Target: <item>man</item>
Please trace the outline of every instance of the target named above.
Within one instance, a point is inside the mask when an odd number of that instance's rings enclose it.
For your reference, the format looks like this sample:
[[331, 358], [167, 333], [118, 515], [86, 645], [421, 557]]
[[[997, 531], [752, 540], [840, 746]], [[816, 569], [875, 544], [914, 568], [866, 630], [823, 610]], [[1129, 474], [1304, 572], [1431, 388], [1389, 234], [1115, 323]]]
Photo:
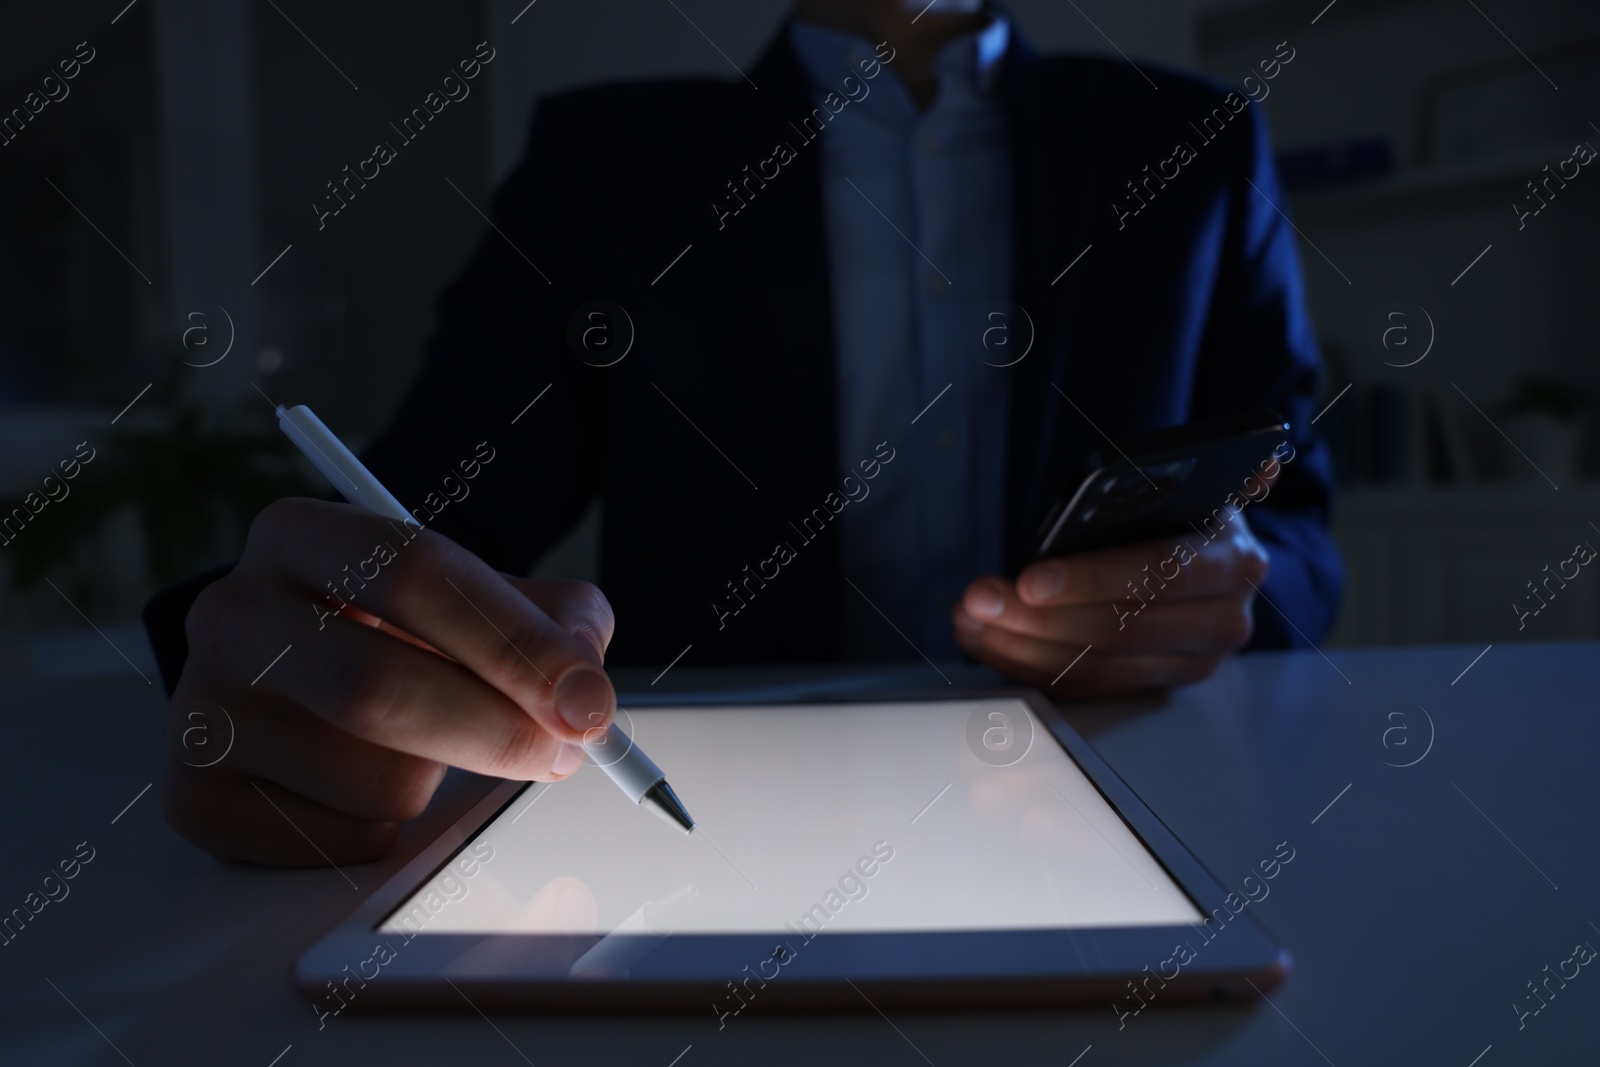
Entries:
[[[793, 20], [745, 77], [605, 86], [552, 97], [537, 107], [524, 161], [493, 199], [495, 228], [446, 295], [424, 370], [367, 462], [426, 528], [420, 535], [336, 502], [280, 501], [255, 522], [242, 560], [224, 577], [164, 593], [148, 612], [180, 733], [192, 712], [228, 707], [239, 738], [227, 762], [200, 770], [172, 761], [163, 806], [176, 830], [220, 856], [287, 864], [372, 859], [426, 803], [447, 764], [508, 777], [556, 780], [578, 769], [583, 731], [609, 722], [616, 700], [601, 663], [814, 662], [966, 654], [1059, 696], [1108, 694], [1198, 681], [1244, 644], [1286, 647], [1325, 631], [1337, 598], [1339, 568], [1325, 530], [1329, 465], [1309, 431], [1316, 356], [1259, 108], [1235, 91], [1110, 60], [1037, 57], [1002, 12], [948, 3], [921, 13], [894, 0], [799, 0]], [[1015, 568], [1046, 508], [1087, 455], [1112, 436], [1266, 405], [1282, 410], [1296, 429], [1270, 497], [1232, 520], [1155, 593], [1142, 580], [1174, 547], [1157, 541]], [[517, 578], [575, 522], [598, 492], [603, 503], [601, 586]]]

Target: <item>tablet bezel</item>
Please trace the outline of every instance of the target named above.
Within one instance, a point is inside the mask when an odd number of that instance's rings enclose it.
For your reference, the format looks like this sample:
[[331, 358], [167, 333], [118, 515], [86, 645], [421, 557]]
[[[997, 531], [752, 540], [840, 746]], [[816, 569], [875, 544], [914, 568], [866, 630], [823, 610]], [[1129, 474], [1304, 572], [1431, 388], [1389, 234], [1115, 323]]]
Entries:
[[[600, 941], [598, 936], [531, 934], [384, 934], [379, 924], [456, 856], [533, 782], [502, 781], [303, 954], [295, 969], [296, 985], [310, 995], [358, 1009], [408, 1007], [547, 1011], [692, 1010], [733, 1003], [729, 988], [757, 989], [763, 1006], [774, 1010], [1034, 1006], [1116, 1002], [1131, 1010], [1145, 1001], [1226, 1000], [1255, 996], [1282, 981], [1291, 960], [1245, 909], [1228, 906], [1229, 892], [1070, 725], [1055, 706], [1035, 690], [1007, 688], [893, 692], [824, 700], [737, 700], [736, 704], [844, 702], [860, 703], [1011, 698], [1021, 699], [1204, 916], [1227, 915], [1208, 940], [1199, 924], [1175, 926], [864, 932], [823, 932], [805, 944], [771, 981], [752, 986], [753, 967], [772, 958], [779, 933], [690, 934], [638, 939], [626, 976], [570, 978], [569, 963]], [[391, 948], [375, 977], [359, 978], [360, 964], [372, 963], [375, 941]], [[709, 706], [699, 699], [660, 699], [620, 701], [627, 706]], [[1194, 957], [1173, 976], [1164, 975], [1178, 944], [1188, 945]], [[611, 934], [612, 947], [629, 948], [630, 939]]]

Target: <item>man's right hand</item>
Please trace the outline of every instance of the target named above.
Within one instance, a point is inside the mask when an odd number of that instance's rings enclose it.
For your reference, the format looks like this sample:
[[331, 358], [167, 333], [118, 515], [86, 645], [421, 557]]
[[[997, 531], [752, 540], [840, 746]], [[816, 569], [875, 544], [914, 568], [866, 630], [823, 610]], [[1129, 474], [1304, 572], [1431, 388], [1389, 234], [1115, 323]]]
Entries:
[[[392, 522], [351, 505], [285, 498], [264, 509], [252, 525], [243, 557], [233, 571], [202, 591], [187, 616], [188, 658], [170, 705], [172, 746], [163, 786], [163, 813], [176, 832], [220, 858], [279, 865], [344, 864], [376, 859], [391, 847], [403, 822], [421, 814], [449, 765], [504, 778], [552, 781], [571, 775], [581, 764], [583, 735], [611, 723], [616, 697], [601, 663], [613, 631], [613, 614], [601, 591], [586, 582], [525, 579], [503, 575], [442, 535]], [[377, 545], [394, 550], [389, 561], [370, 577]], [[184, 745], [197, 723], [205, 725], [206, 748]], [[232, 744], [225, 757], [205, 767], [228, 737], [232, 722]], [[329, 598], [329, 582], [346, 607]]]

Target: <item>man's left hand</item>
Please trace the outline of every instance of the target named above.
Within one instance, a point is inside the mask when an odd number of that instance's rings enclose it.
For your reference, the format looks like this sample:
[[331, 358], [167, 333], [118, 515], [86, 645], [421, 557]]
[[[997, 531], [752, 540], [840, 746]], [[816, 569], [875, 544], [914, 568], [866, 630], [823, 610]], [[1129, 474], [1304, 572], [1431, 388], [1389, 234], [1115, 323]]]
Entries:
[[1270, 567], [1267, 553], [1239, 513], [1211, 542], [1199, 535], [1127, 545], [1039, 562], [1026, 568], [1015, 582], [993, 575], [974, 580], [952, 612], [957, 643], [964, 651], [1001, 672], [1060, 696], [1096, 697], [1186, 684], [1208, 678], [1232, 652], [1243, 646], [1253, 633], [1253, 600]]

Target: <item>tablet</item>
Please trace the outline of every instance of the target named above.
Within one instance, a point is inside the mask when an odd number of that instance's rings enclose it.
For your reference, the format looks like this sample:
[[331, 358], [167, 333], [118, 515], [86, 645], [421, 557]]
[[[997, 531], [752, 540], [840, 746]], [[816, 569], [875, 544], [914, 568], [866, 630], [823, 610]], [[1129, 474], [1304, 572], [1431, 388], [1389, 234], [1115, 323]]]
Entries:
[[1123, 1013], [1160, 1001], [1245, 996], [1277, 984], [1289, 960], [1245, 910], [1243, 899], [1214, 879], [1042, 697], [1024, 690], [932, 699], [635, 708], [618, 714], [625, 728], [662, 768], [699, 825], [687, 836], [628, 800], [596, 767], [586, 767], [560, 784], [503, 782], [301, 958], [296, 979], [321, 1015], [383, 1005], [611, 1011], [625, 1009], [711, 1011], [720, 1027], [749, 1010], [1028, 1005], [1102, 1002]]

